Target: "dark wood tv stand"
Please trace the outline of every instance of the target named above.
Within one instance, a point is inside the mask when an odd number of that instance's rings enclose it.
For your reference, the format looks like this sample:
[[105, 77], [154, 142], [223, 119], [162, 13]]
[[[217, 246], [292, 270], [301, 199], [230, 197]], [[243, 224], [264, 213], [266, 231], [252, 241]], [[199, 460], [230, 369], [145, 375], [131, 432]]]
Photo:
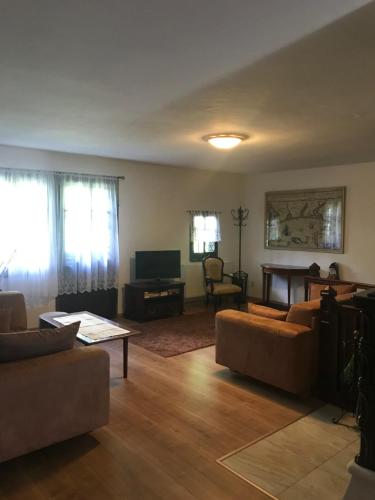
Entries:
[[124, 314], [125, 317], [136, 321], [143, 321], [182, 314], [184, 309], [184, 291], [185, 283], [180, 281], [150, 281], [148, 282], [136, 282], [125, 284], [123, 296]]

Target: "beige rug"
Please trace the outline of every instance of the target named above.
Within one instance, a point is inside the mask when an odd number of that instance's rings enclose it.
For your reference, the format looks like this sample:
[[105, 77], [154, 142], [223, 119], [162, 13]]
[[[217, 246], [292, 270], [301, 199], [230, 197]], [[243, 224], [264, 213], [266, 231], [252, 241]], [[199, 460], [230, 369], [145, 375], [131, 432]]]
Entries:
[[[332, 423], [332, 418], [339, 416], [340, 410], [333, 406], [327, 405], [274, 433], [270, 434], [227, 455], [218, 460], [220, 464], [265, 493], [271, 498], [276, 498], [282, 500], [341, 500], [349, 482], [350, 477], [346, 469], [348, 462], [354, 458], [359, 448], [359, 435], [356, 430]], [[354, 425], [354, 419], [350, 416], [346, 416], [343, 421], [346, 425]]]

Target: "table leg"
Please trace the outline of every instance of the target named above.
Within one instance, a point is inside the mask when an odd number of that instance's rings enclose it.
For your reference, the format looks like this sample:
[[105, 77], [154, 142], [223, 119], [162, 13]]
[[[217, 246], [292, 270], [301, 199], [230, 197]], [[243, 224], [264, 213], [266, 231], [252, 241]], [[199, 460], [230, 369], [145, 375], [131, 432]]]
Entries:
[[290, 303], [291, 287], [291, 275], [288, 275], [288, 308], [290, 308]]
[[127, 378], [128, 366], [128, 337], [124, 337], [123, 342], [123, 378]]
[[265, 303], [266, 299], [266, 274], [263, 270], [263, 279], [262, 296], [262, 302]]
[[271, 283], [272, 281], [272, 274], [268, 273], [267, 272], [267, 276], [266, 280], [267, 284], [266, 289], [266, 305], [268, 305], [270, 300]]

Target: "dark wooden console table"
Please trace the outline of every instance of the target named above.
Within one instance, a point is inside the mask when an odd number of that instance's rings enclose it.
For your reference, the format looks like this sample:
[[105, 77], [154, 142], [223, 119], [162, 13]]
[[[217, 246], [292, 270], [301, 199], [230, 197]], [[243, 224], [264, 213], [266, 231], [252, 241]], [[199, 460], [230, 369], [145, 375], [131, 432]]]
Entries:
[[292, 277], [297, 276], [304, 276], [310, 273], [310, 267], [295, 266], [265, 263], [266, 264], [261, 264], [263, 277], [263, 292], [262, 297], [264, 305], [269, 303], [269, 301], [273, 274], [278, 275], [287, 276], [288, 296], [288, 307], [290, 307], [290, 303], [291, 281]]

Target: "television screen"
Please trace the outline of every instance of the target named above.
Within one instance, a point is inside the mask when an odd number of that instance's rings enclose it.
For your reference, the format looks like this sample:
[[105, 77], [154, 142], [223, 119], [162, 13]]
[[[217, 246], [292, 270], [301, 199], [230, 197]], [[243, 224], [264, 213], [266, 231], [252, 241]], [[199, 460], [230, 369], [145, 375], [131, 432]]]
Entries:
[[166, 250], [164, 251], [135, 251], [135, 263], [136, 279], [167, 279], [178, 278], [181, 276], [180, 255], [180, 250]]

